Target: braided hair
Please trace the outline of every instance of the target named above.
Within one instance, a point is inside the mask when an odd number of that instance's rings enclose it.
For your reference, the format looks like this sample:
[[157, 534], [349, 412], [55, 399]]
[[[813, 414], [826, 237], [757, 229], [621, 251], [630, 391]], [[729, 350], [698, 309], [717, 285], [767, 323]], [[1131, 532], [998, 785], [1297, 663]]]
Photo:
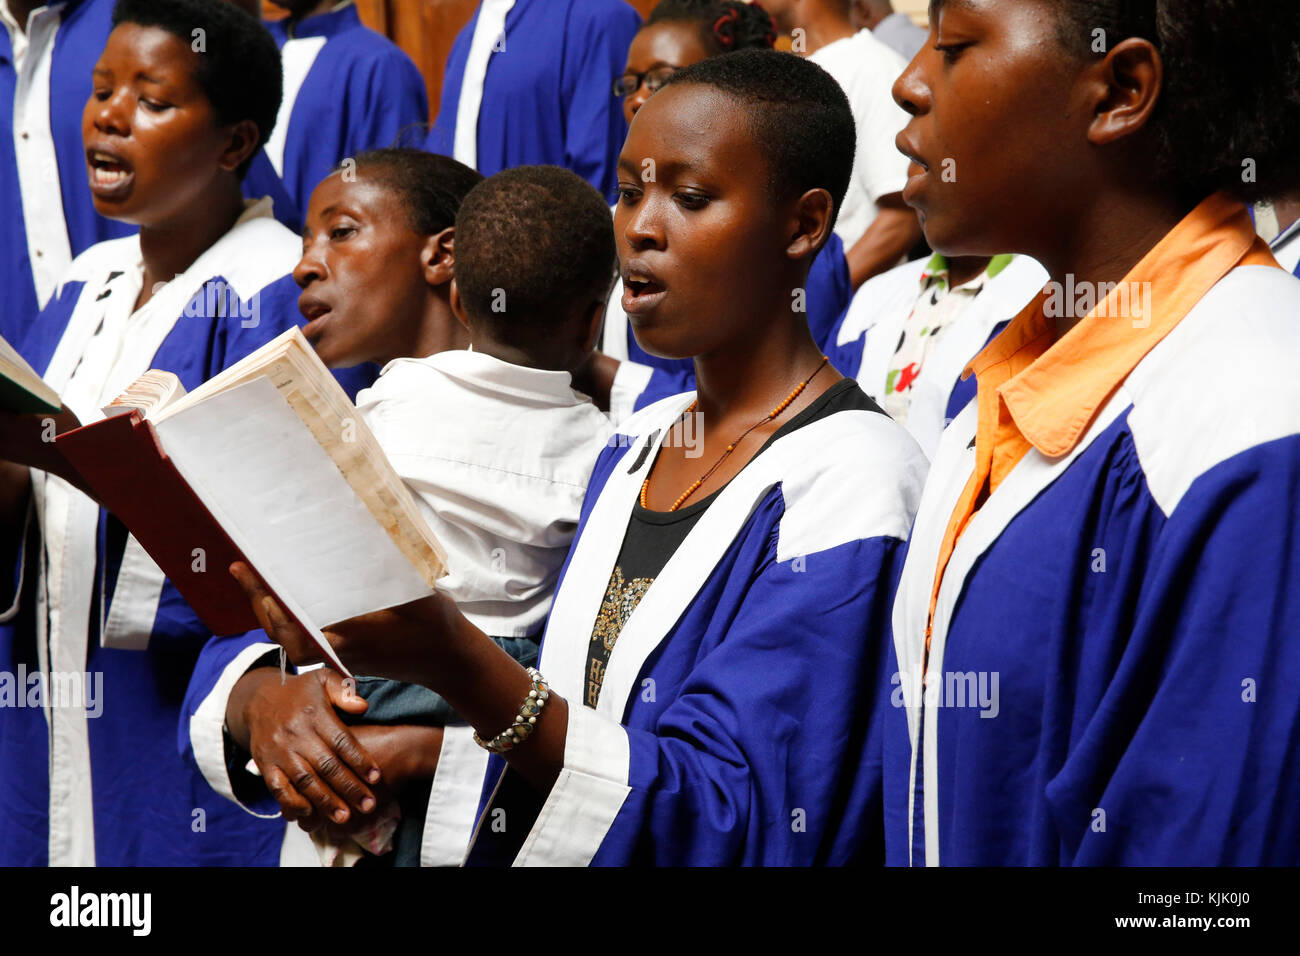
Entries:
[[776, 31], [770, 16], [757, 2], [747, 3], [736, 0], [660, 0], [647, 20], [646, 27], [663, 22], [687, 22], [699, 24], [703, 41], [717, 54], [747, 49], [772, 49], [776, 39]]

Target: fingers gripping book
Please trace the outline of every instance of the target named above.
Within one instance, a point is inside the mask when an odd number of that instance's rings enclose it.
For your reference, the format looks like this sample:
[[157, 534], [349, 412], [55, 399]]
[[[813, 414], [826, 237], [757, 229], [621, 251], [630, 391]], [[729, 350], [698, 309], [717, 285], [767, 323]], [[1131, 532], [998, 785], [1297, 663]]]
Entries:
[[325, 628], [358, 615], [401, 604], [429, 594], [445, 569], [446, 555], [363, 419], [298, 329], [293, 328], [188, 394], [172, 373], [150, 370], [105, 409], [107, 418], [60, 435], [56, 444], [103, 504], [119, 517], [215, 635], [237, 633], [259, 626], [243, 592], [227, 571], [232, 561], [244, 560], [342, 673], [347, 673], [320, 632]]

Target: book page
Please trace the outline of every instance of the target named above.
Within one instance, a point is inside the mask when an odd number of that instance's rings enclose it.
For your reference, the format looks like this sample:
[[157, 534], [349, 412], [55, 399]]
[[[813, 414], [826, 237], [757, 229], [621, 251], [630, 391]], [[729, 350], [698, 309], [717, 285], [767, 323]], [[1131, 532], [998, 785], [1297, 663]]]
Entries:
[[294, 327], [150, 417], [155, 426], [228, 390], [258, 378], [268, 379], [305, 425], [374, 517], [431, 587], [445, 571], [446, 554], [420, 514], [412, 496], [386, 458], [380, 446], [333, 375], [320, 360], [299, 329]]
[[151, 369], [140, 376], [107, 406], [102, 409], [106, 417], [138, 408], [146, 418], [151, 418], [186, 394], [186, 390], [178, 377], [173, 372]]
[[[431, 593], [430, 585], [395, 544], [269, 379], [260, 377], [210, 397], [153, 425], [172, 463], [273, 590], [301, 607], [301, 622], [322, 628], [358, 615], [404, 603]], [[223, 567], [211, 573], [228, 573]]]
[[8, 341], [0, 337], [0, 376], [14, 384], [18, 388], [57, 410], [62, 407], [61, 399], [55, 391], [47, 385], [44, 381]]

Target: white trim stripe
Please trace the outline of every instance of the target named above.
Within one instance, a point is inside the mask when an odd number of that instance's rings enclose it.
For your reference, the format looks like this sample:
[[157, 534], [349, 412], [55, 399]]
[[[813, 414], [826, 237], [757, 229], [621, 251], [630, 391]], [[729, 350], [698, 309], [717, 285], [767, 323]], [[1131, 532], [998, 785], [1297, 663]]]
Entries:
[[146, 650], [157, 616], [165, 575], [133, 535], [128, 535], [120, 568], [113, 591], [108, 617], [101, 636], [101, 646], [127, 650]]
[[12, 134], [30, 263], [38, 302], [44, 308], [73, 259], [67, 230], [56, 151], [50, 121], [50, 87], [53, 53], [62, 12], [56, 7], [35, 11], [29, 22], [31, 33], [21, 72], [16, 78]]
[[421, 866], [460, 866], [464, 861], [475, 831], [481, 795], [488, 766], [489, 753], [473, 741], [473, 729], [466, 726], [447, 726], [444, 730], [438, 762], [432, 783], [423, 830], [420, 858]]
[[507, 16], [516, 0], [483, 0], [480, 6], [466, 61], [458, 103], [453, 144], [453, 158], [472, 168], [477, 168], [477, 127], [489, 62], [499, 38], [504, 38], [504, 29]]
[[570, 705], [565, 750], [565, 765], [515, 862], [515, 866], [588, 866], [594, 857], [632, 789], [627, 784], [630, 761], [630, 743], [625, 729], [617, 723], [575, 702]]
[[288, 132], [294, 107], [302, 86], [327, 40], [326, 36], [287, 40], [281, 50], [281, 56], [283, 72], [283, 92], [281, 104], [275, 125], [263, 147], [278, 177], [284, 178], [284, 159]]

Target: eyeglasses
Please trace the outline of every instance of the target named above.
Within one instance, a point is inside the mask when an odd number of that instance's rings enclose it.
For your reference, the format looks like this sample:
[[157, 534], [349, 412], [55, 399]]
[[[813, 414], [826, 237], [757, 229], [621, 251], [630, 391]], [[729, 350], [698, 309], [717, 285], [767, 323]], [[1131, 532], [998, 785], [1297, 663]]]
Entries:
[[628, 97], [637, 91], [643, 82], [648, 92], [653, 93], [657, 91], [678, 68], [674, 67], [661, 67], [642, 74], [628, 73], [616, 79], [613, 84], [613, 94], [618, 97]]

